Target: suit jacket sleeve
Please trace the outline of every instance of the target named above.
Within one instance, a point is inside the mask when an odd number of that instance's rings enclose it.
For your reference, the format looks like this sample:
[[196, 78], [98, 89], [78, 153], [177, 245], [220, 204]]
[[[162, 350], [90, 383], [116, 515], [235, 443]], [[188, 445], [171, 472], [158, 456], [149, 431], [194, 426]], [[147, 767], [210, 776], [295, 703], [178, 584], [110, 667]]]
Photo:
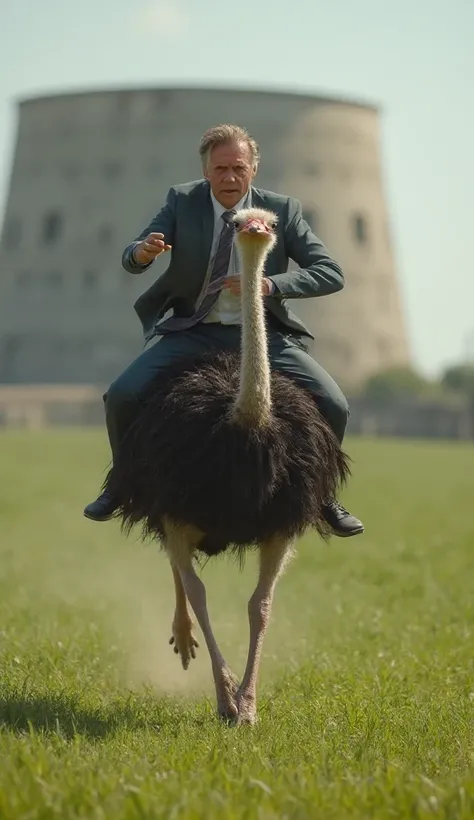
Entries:
[[344, 286], [344, 275], [338, 264], [331, 258], [323, 244], [313, 233], [310, 227], [303, 217], [301, 204], [296, 200], [289, 199], [288, 222], [284, 234], [285, 249], [288, 257], [298, 264], [299, 269], [273, 275], [269, 277], [275, 286], [274, 296], [284, 298], [304, 298], [327, 295], [341, 290]]
[[166, 199], [165, 204], [151, 222], [133, 242], [126, 247], [122, 255], [122, 265], [125, 270], [133, 274], [139, 274], [145, 271], [152, 265], [154, 261], [144, 265], [138, 263], [133, 259], [132, 254], [134, 247], [138, 244], [150, 233], [154, 232], [159, 233], [163, 233], [167, 244], [173, 245], [175, 229], [176, 209], [176, 193], [175, 189], [171, 188], [168, 193]]

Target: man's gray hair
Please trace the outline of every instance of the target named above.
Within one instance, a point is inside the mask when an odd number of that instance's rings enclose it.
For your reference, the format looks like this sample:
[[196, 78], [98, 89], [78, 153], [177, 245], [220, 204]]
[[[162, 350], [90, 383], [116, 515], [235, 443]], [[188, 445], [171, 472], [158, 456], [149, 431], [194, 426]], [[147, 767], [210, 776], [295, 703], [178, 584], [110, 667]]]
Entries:
[[199, 151], [204, 169], [205, 168], [212, 150], [216, 145], [229, 143], [233, 142], [244, 143], [248, 146], [252, 159], [253, 168], [257, 169], [259, 163], [260, 155], [259, 147], [256, 141], [248, 132], [245, 128], [236, 125], [228, 124], [221, 124], [208, 129], [204, 134], [201, 139]]

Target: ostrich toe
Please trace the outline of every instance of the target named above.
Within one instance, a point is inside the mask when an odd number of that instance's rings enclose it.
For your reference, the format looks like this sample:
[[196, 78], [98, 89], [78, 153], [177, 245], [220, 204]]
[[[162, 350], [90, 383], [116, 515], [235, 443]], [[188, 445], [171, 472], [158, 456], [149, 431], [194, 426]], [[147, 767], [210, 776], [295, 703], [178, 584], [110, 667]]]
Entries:
[[238, 681], [231, 671], [227, 667], [219, 673], [219, 678], [216, 682], [217, 708], [219, 717], [225, 722], [230, 724], [234, 724], [238, 717], [238, 710], [235, 698], [239, 686]]
[[236, 725], [254, 725], [257, 720], [257, 715], [256, 700], [254, 696], [238, 692], [236, 695], [236, 703], [238, 710], [238, 715], [236, 721]]
[[192, 631], [193, 624], [191, 619], [182, 619], [178, 620], [174, 619], [172, 627], [172, 635], [168, 643], [173, 646], [175, 654], [180, 655], [182, 665], [184, 670], [188, 669], [191, 659], [196, 659], [196, 649], [200, 646]]

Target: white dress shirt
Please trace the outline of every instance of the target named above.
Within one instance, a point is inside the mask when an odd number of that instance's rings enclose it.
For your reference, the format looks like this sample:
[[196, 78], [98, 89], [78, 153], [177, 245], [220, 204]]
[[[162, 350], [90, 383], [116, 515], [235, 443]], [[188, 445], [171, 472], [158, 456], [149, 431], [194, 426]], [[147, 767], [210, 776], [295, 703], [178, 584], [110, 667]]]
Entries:
[[[208, 315], [203, 319], [203, 323], [220, 323], [224, 325], [235, 324], [241, 324], [241, 305], [240, 296], [233, 295], [229, 289], [222, 289], [214, 306]], [[219, 203], [211, 190], [211, 198], [214, 210], [214, 229], [209, 264], [210, 270], [212, 268], [224, 222], [221, 215], [228, 210]], [[238, 267], [238, 256], [235, 247], [232, 245], [227, 276], [234, 276], [239, 275]], [[235, 205], [233, 211], [251, 207], [251, 191], [248, 191], [244, 197]]]

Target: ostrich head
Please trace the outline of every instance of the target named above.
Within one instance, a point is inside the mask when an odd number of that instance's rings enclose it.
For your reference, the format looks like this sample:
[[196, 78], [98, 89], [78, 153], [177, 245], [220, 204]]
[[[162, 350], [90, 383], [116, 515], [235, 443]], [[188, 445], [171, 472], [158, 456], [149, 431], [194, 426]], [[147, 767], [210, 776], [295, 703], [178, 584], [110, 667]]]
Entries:
[[261, 260], [261, 264], [276, 243], [275, 229], [278, 221], [277, 215], [272, 212], [263, 209], [251, 208], [238, 210], [233, 219], [235, 226], [235, 240], [241, 255], [245, 260], [248, 256]]
[[273, 243], [275, 238], [273, 231], [277, 224], [278, 218], [275, 213], [262, 209], [251, 208], [247, 209], [242, 209], [236, 212], [233, 220], [236, 226], [236, 232], [243, 236], [260, 236], [273, 237]]

